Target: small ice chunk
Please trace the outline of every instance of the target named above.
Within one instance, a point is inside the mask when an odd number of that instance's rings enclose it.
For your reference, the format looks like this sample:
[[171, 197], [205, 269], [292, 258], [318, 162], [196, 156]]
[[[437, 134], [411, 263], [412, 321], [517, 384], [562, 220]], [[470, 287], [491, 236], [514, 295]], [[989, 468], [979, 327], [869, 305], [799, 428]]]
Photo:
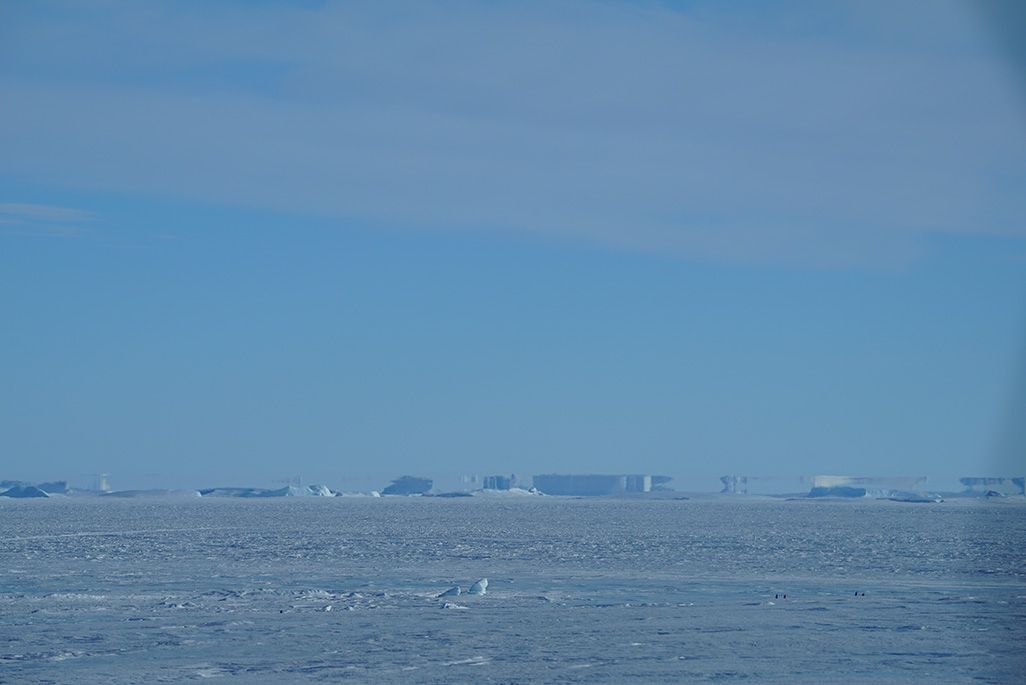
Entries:
[[468, 594], [477, 595], [482, 595], [486, 594], [488, 583], [488, 578], [483, 578], [472, 584], [468, 591]]
[[447, 609], [464, 610], [468, 608], [466, 606], [448, 602], [443, 604], [443, 609]]
[[455, 585], [437, 596], [440, 598], [443, 597], [448, 597], [457, 596], [461, 595], [462, 591], [460, 585]]

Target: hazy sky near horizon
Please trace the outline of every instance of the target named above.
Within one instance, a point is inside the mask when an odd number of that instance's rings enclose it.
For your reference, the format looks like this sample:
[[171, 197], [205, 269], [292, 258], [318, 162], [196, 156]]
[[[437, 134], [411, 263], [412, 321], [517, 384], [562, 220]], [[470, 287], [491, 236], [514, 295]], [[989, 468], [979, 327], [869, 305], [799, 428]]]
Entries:
[[292, 474], [338, 486], [358, 475], [573, 471], [668, 473], [682, 479], [723, 474], [1022, 475], [1026, 463], [1026, 12], [1004, 2], [698, 2], [104, 3], [6, 2], [0, 12], [0, 478], [88, 480], [89, 473], [108, 471], [115, 487], [261, 485]]

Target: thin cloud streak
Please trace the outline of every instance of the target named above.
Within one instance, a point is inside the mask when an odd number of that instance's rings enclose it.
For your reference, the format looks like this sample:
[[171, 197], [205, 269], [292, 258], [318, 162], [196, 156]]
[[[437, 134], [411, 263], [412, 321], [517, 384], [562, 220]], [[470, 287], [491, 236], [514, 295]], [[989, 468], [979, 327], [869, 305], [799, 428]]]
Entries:
[[40, 238], [78, 238], [88, 233], [82, 224], [92, 222], [95, 218], [94, 214], [85, 210], [59, 206], [17, 202], [2, 202], [0, 206], [0, 236]]
[[0, 220], [10, 223], [29, 221], [70, 222], [78, 222], [89, 221], [94, 218], [91, 212], [79, 209], [28, 203], [6, 202], [8, 203], [0, 203]]

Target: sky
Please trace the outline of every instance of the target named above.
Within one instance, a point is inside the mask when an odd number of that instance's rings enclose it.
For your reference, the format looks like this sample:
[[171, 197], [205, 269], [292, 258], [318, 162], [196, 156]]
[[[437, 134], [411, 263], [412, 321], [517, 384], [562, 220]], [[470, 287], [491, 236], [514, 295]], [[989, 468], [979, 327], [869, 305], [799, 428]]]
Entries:
[[1026, 466], [1026, 11], [1005, 2], [297, 2], [13, 2], [0, 3], [0, 478], [89, 482], [91, 473], [109, 472], [112, 487], [264, 486], [295, 475], [336, 487], [381, 481], [403, 473], [441, 478], [463, 473], [648, 472], [672, 475], [678, 488], [705, 486], [721, 475], [1022, 475]]

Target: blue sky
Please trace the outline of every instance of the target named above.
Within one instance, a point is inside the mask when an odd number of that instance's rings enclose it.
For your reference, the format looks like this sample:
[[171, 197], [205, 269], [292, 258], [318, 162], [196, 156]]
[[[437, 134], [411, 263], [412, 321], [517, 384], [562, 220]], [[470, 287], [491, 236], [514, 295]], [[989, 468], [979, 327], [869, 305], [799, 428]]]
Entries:
[[1003, 474], [1026, 465], [1026, 88], [1000, 2], [990, 15], [964, 3], [375, 3], [14, 3], [0, 7], [0, 446], [2, 477], [83, 481], [94, 471], [110, 471], [115, 486], [262, 484], [296, 473], [334, 485], [406, 472], [651, 471], [675, 475], [683, 488], [721, 474]]

